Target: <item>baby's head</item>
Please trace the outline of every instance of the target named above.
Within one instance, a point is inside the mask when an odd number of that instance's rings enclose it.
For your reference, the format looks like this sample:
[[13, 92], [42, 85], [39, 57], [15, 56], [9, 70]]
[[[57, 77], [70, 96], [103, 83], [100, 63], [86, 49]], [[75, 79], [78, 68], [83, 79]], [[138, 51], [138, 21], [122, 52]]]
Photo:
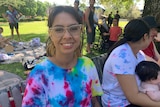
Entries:
[[156, 83], [160, 82], [160, 66], [154, 62], [150, 61], [143, 61], [139, 63], [136, 67], [135, 71], [139, 78], [142, 82], [150, 82], [154, 84], [158, 84]]
[[1, 26], [0, 29], [0, 35], [3, 31], [3, 28]]

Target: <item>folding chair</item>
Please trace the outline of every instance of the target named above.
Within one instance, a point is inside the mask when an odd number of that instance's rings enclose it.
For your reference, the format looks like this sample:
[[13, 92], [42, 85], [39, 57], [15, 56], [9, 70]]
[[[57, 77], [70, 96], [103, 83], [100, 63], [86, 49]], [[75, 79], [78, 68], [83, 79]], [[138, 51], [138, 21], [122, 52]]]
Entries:
[[8, 96], [8, 92], [6, 88], [6, 86], [4, 89], [4, 87], [0, 89], [0, 107], [11, 107], [10, 102], [10, 100]]

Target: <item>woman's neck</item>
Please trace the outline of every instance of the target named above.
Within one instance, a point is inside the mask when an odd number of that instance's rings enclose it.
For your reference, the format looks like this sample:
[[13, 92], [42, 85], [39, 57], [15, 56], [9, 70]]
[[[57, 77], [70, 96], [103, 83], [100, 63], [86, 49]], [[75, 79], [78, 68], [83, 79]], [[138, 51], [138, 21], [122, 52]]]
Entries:
[[140, 48], [138, 47], [140, 47], [138, 43], [136, 43], [128, 42], [129, 45], [135, 57], [137, 57], [137, 53], [139, 52]]
[[61, 67], [66, 69], [70, 69], [74, 67], [76, 65], [77, 59], [75, 55], [64, 55], [62, 56], [56, 55], [54, 56], [49, 58], [52, 62]]

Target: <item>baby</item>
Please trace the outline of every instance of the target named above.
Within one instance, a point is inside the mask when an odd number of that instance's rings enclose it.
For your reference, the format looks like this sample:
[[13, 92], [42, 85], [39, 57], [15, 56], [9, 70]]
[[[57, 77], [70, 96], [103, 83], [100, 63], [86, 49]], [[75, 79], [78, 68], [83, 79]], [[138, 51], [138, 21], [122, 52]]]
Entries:
[[143, 61], [139, 63], [136, 67], [135, 71], [141, 81], [141, 84], [139, 90], [142, 92], [147, 94], [152, 100], [156, 101], [160, 101], [160, 66], [154, 62], [148, 61]]

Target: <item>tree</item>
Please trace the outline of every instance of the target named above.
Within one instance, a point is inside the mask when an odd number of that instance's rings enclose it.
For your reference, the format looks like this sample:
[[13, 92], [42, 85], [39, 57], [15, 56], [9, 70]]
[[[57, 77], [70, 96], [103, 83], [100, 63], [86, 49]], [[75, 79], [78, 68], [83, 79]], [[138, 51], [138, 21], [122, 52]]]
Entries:
[[[141, 1], [139, 0], [99, 0], [101, 4], [102, 3], [103, 4], [108, 8], [112, 10], [117, 9], [115, 8], [119, 9], [123, 9], [125, 8], [126, 10], [130, 10], [130, 7], [132, 7], [135, 1], [136, 2]], [[145, 4], [144, 5], [144, 9], [142, 15], [142, 16], [153, 15], [151, 16], [156, 16], [157, 13], [159, 13], [160, 8], [159, 4], [160, 6], [160, 0], [144, 0]]]
[[27, 16], [35, 16], [37, 11], [37, 2], [36, 4], [35, 0], [23, 0], [25, 1], [25, 5], [20, 7], [20, 11], [23, 12], [21, 13]]
[[3, 6], [7, 5], [11, 5], [16, 8], [18, 8], [18, 6], [21, 6], [25, 4], [24, 0], [0, 0], [0, 7]]
[[145, 0], [144, 8], [142, 16], [145, 16], [150, 15], [154, 16], [158, 13], [159, 13], [160, 8], [159, 4], [160, 6], [160, 0]]
[[46, 9], [47, 11], [46, 7], [47, 8], [45, 4], [40, 1], [37, 1], [37, 12], [36, 12], [38, 16], [46, 16]]
[[107, 7], [107, 8], [111, 9], [115, 9], [115, 10], [123, 8], [129, 9], [128, 8], [133, 5], [133, 0], [99, 0], [100, 4], [106, 5]]
[[105, 8], [106, 6], [106, 12], [104, 13], [108, 15], [111, 11], [114, 13], [118, 10], [120, 15], [121, 15], [121, 18], [126, 18], [130, 19], [139, 17], [141, 13], [139, 11], [137, 7], [136, 9], [135, 2], [137, 2], [140, 0], [99, 0], [99, 2], [101, 5], [102, 3]]

